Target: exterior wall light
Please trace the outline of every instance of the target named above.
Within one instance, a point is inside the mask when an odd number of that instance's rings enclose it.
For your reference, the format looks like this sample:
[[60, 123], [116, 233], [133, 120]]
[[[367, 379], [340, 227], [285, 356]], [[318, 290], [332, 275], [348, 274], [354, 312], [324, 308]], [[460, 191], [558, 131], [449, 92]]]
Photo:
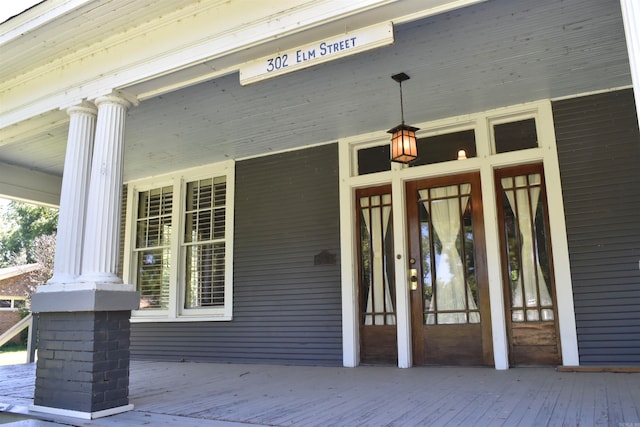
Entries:
[[420, 128], [405, 125], [403, 110], [402, 87], [402, 82], [407, 80], [411, 77], [404, 73], [400, 73], [390, 77], [399, 83], [400, 89], [401, 124], [389, 130], [388, 133], [392, 133], [391, 144], [391, 161], [407, 164], [417, 158], [417, 142], [415, 132]]

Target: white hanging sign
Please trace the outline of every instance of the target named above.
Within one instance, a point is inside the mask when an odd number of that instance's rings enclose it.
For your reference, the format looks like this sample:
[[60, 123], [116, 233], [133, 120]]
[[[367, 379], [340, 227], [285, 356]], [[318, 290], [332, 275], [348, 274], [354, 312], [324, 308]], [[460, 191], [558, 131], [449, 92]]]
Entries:
[[393, 43], [393, 26], [391, 22], [375, 25], [314, 42], [306, 45], [271, 55], [246, 63], [240, 67], [240, 84], [245, 85], [305, 68], [318, 64]]

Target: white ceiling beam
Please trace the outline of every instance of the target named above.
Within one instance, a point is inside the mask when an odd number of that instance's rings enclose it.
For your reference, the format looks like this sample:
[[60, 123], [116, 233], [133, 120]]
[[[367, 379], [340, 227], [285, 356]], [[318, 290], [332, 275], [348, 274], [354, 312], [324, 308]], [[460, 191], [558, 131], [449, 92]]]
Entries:
[[0, 162], [0, 197], [51, 207], [59, 207], [60, 192], [62, 181], [61, 177], [32, 170], [5, 163]]
[[0, 46], [23, 38], [29, 33], [60, 18], [60, 17], [68, 14], [74, 10], [94, 0], [47, 0], [39, 3], [37, 8], [31, 8], [16, 16], [4, 23], [0, 32]]

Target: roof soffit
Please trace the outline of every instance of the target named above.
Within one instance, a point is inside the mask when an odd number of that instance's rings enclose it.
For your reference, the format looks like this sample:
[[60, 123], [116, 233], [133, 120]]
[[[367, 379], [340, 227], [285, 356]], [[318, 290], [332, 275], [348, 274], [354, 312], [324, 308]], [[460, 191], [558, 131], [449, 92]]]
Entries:
[[[143, 15], [138, 12], [136, 23], [131, 20], [107, 28], [101, 37], [89, 45], [75, 25], [92, 16], [95, 22], [91, 25], [99, 28], [115, 16], [123, 16], [122, 9], [128, 1], [114, 0], [98, 2], [110, 5], [109, 12], [96, 15], [98, 7], [88, 8], [96, 3], [78, 0], [80, 6], [62, 17], [60, 32], [68, 40], [75, 40], [75, 46], [63, 49], [61, 45], [51, 50], [53, 56], [23, 55], [10, 55], [14, 60], [8, 62], [2, 74], [9, 77], [0, 82], [0, 95], [5, 110], [0, 116], [0, 127], [15, 123], [30, 117], [100, 96], [115, 89], [124, 89], [136, 96], [171, 90], [235, 71], [241, 63], [279, 49], [284, 43], [293, 46], [342, 31], [392, 19], [400, 22], [475, 3], [482, 0], [410, 0], [398, 3], [391, 0], [363, 0], [348, 2], [337, 0], [282, 0], [278, 2], [261, 2], [249, 11], [241, 2], [182, 2], [183, 7], [173, 11], [149, 20], [149, 16], [157, 15], [156, 2], [160, 12], [168, 0], [154, 2], [153, 11]], [[8, 42], [0, 47], [5, 52], [25, 52], [31, 49], [43, 49], [43, 43], [32, 45], [23, 37]], [[33, 34], [51, 31], [52, 22], [30, 29]]]

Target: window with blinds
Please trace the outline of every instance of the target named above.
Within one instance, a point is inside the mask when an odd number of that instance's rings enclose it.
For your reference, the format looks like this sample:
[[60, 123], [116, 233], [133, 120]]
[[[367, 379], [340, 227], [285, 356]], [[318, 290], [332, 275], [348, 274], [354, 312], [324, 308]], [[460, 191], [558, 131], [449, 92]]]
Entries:
[[220, 306], [224, 304], [225, 276], [225, 232], [226, 176], [195, 181], [187, 183], [186, 192], [184, 249], [186, 260], [185, 265], [186, 283], [184, 308], [188, 309], [202, 307]]
[[173, 188], [167, 186], [138, 193], [138, 212], [136, 224], [136, 242], [135, 249], [137, 261], [137, 289], [141, 296], [140, 309], [167, 309], [169, 298], [169, 282], [170, 266], [173, 202]]
[[128, 183], [127, 233], [124, 265], [127, 269], [125, 276], [135, 284], [140, 296], [140, 309], [133, 313], [132, 319], [155, 321], [160, 320], [230, 320], [232, 315], [232, 299], [233, 215], [226, 215], [233, 210], [234, 162], [225, 162], [152, 179]]

